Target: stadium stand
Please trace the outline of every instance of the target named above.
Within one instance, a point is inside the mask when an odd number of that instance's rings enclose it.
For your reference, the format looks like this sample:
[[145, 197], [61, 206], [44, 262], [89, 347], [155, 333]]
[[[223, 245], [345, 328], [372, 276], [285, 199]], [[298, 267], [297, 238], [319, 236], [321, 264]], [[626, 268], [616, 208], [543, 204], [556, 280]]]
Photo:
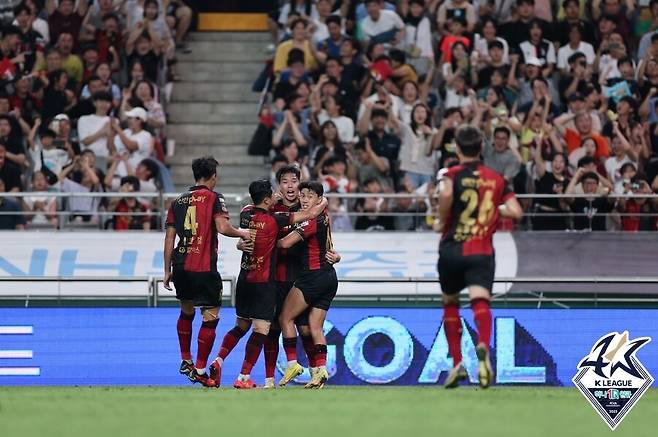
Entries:
[[[658, 4], [617, 0], [595, 1], [585, 6], [576, 0], [526, 0], [486, 2], [458, 0], [279, 1], [269, 15], [270, 32], [198, 32], [185, 39], [192, 11], [181, 1], [142, 0], [78, 2], [29, 0], [4, 7], [0, 71], [0, 173], [5, 191], [53, 191], [65, 193], [135, 191], [152, 194], [128, 210], [118, 199], [3, 197], [3, 228], [78, 226], [113, 228], [112, 212], [129, 217], [159, 216], [165, 205], [158, 193], [179, 191], [190, 183], [192, 157], [214, 153], [221, 161], [221, 192], [244, 195], [248, 181], [272, 174], [286, 162], [300, 165], [304, 179], [320, 178], [331, 195], [350, 197], [333, 200], [331, 207], [341, 229], [374, 230], [431, 229], [432, 194], [438, 172], [456, 163], [454, 131], [457, 124], [472, 123], [485, 131], [484, 162], [501, 173], [523, 200], [527, 218], [517, 229], [548, 230], [657, 230], [658, 134], [655, 104], [658, 99]], [[130, 228], [142, 229], [142, 222], [135, 218]], [[162, 222], [155, 217], [149, 228], [157, 228]], [[23, 209], [25, 217], [8, 214]], [[140, 184], [124, 179], [134, 175]]]

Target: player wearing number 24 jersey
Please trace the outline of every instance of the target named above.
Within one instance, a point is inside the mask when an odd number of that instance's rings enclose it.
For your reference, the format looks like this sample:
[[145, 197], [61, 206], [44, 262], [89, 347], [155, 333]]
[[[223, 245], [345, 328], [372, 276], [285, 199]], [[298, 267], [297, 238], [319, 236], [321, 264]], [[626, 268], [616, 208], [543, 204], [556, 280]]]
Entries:
[[477, 355], [479, 363], [478, 378], [481, 387], [486, 388], [492, 383], [493, 373], [489, 357], [492, 318], [490, 308], [490, 296], [495, 274], [495, 258], [492, 238], [501, 215], [515, 219], [521, 219], [522, 210], [513, 193], [509, 190], [503, 177], [493, 170], [483, 165], [479, 160], [483, 141], [481, 132], [473, 126], [462, 126], [456, 131], [457, 152], [461, 164], [449, 169], [439, 181], [439, 221], [442, 233], [439, 249], [438, 272], [443, 295], [444, 311], [444, 327], [454, 365], [445, 382], [445, 388], [457, 388], [460, 380], [468, 378], [462, 362], [461, 347], [462, 326], [459, 311], [459, 293], [467, 287], [478, 333]]

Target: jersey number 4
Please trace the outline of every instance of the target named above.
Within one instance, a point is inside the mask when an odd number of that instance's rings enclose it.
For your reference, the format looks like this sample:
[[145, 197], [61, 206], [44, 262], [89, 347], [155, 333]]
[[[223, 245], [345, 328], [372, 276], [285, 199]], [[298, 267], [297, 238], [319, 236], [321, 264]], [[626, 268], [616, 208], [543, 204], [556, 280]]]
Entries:
[[184, 229], [190, 231], [193, 236], [197, 234], [198, 225], [196, 215], [196, 206], [189, 206], [187, 209], [184, 222]]

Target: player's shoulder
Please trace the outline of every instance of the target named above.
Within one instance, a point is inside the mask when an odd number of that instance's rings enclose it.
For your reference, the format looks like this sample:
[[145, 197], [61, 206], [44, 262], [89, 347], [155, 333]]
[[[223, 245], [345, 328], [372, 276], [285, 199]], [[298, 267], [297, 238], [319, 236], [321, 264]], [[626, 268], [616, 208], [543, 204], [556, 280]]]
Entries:
[[494, 179], [501, 182], [504, 182], [504, 178], [497, 171], [492, 168], [487, 166], [482, 163], [481, 163], [477, 166], [477, 170], [480, 174], [482, 176], [488, 179]]
[[253, 212], [254, 208], [254, 205], [250, 204], [245, 206], [244, 206], [241, 211], [241, 214], [245, 213], [249, 213]]
[[441, 177], [447, 177], [453, 179], [454, 179], [456, 175], [465, 170], [465, 166], [461, 164], [457, 164], [447, 168], [448, 169], [443, 169], [438, 172], [443, 176]]

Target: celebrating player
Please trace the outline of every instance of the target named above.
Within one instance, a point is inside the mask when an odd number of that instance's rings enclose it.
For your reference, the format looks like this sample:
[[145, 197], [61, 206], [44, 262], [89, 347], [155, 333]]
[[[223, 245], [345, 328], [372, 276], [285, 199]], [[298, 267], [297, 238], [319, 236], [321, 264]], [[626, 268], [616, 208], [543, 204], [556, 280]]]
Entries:
[[[323, 326], [327, 312], [337, 291], [338, 283], [335, 270], [326, 258], [327, 252], [333, 250], [329, 217], [326, 212], [314, 219], [303, 223], [277, 243], [280, 248], [289, 248], [302, 241], [302, 270], [285, 300], [282, 312], [279, 320], [283, 334], [283, 343], [288, 362], [287, 368], [279, 385], [284, 386], [304, 371], [297, 361], [296, 347], [297, 341], [294, 320], [310, 306], [309, 324], [315, 347], [314, 361], [317, 368], [306, 388], [321, 388], [328, 379], [326, 364], [327, 346], [323, 331]], [[323, 187], [318, 181], [300, 183], [300, 198], [302, 210], [311, 209], [323, 201]]]
[[[267, 336], [276, 306], [275, 264], [274, 252], [280, 230], [292, 224], [315, 219], [324, 211], [327, 204], [326, 200], [304, 211], [289, 213], [273, 213], [269, 210], [275, 202], [270, 182], [265, 180], [251, 182], [249, 189], [253, 204], [244, 208], [241, 214], [240, 227], [249, 229], [253, 247], [250, 253], [242, 253], [241, 269], [236, 288], [236, 324], [232, 331], [237, 329], [245, 334], [253, 325], [253, 331], [246, 344], [245, 356], [240, 375], [234, 385], [235, 388], [248, 389], [256, 387], [250, 376], [251, 370], [257, 360]], [[230, 350], [225, 346], [229, 343], [233, 345], [233, 334], [229, 332], [222, 343], [218, 358], [211, 364], [210, 377], [219, 385], [221, 374], [221, 367]]]
[[[217, 169], [218, 163], [213, 157], [204, 157], [193, 160], [192, 169], [196, 184], [174, 201], [168, 211], [166, 222], [167, 226], [164, 249], [165, 289], [171, 290], [170, 283], [172, 279], [176, 290], [176, 297], [180, 301], [181, 311], [177, 324], [179, 343], [182, 360], [179, 373], [187, 375], [192, 382], [198, 382], [206, 386], [215, 386], [214, 382], [206, 373], [207, 360], [213, 346], [221, 302], [222, 286], [222, 279], [217, 270], [218, 239], [217, 232], [229, 237], [249, 238], [249, 231], [236, 229], [229, 223], [229, 216], [223, 196], [213, 191], [218, 181]], [[200, 307], [203, 320], [198, 336], [198, 347], [196, 363], [192, 362], [190, 348], [195, 307]], [[179, 239], [178, 244], [174, 250], [176, 235]]]
[[462, 326], [459, 311], [459, 292], [467, 287], [478, 333], [477, 355], [479, 363], [478, 376], [480, 387], [485, 388], [492, 384], [493, 374], [489, 354], [492, 318], [490, 307], [490, 297], [495, 271], [495, 262], [492, 238], [500, 215], [519, 220], [522, 215], [522, 210], [513, 193], [508, 188], [503, 178], [493, 170], [483, 165], [479, 160], [483, 139], [479, 130], [471, 126], [462, 126], [456, 132], [457, 153], [461, 164], [448, 169], [439, 180], [439, 226], [443, 231], [439, 249], [438, 272], [443, 295], [444, 311], [443, 321], [449, 348], [454, 364], [445, 382], [445, 388], [456, 388], [460, 380], [468, 378], [462, 362], [461, 347]]

